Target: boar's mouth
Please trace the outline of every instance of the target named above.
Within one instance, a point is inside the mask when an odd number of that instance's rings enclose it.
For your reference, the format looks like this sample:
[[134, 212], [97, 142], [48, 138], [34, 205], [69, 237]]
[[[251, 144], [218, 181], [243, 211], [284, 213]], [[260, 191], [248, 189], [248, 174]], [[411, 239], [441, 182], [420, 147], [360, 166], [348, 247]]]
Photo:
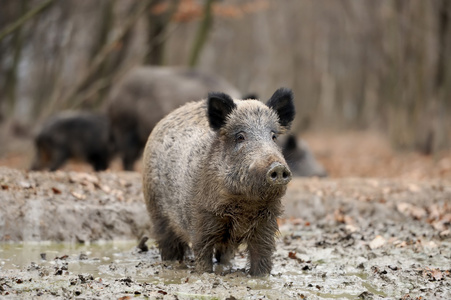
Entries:
[[[244, 198], [248, 201], [254, 202], [255, 201], [260, 202], [263, 200], [271, 201], [273, 199], [282, 197], [286, 193], [287, 184], [291, 179], [291, 172], [288, 171], [290, 175], [286, 174], [287, 178], [282, 180], [285, 182], [281, 184], [280, 179], [275, 179], [272, 176], [270, 171], [264, 176], [260, 176], [257, 178], [254, 176], [246, 177], [239, 181], [235, 181], [233, 180], [227, 184], [228, 188], [228, 194], [233, 197]], [[276, 181], [274, 184], [274, 179]]]

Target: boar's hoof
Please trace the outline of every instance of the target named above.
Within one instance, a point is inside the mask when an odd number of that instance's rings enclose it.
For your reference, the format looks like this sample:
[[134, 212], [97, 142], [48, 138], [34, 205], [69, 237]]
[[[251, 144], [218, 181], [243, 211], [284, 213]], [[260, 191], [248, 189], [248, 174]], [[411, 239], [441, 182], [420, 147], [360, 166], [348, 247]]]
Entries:
[[266, 178], [269, 183], [273, 185], [284, 185], [288, 184], [291, 180], [292, 176], [291, 172], [287, 167], [282, 164], [278, 162], [273, 162], [275, 163], [272, 163], [267, 173]]

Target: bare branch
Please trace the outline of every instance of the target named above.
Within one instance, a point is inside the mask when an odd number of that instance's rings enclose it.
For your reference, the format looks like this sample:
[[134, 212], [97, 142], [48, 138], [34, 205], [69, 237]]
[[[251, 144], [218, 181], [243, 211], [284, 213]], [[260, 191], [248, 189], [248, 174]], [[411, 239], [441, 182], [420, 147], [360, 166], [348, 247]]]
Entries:
[[18, 29], [27, 22], [27, 21], [40, 13], [50, 6], [55, 0], [47, 0], [25, 14], [11, 25], [7, 26], [7, 28], [0, 33], [0, 41], [4, 38]]
[[136, 10], [136, 12], [129, 17], [124, 23], [122, 27], [118, 32], [115, 38], [111, 42], [106, 44], [102, 48], [94, 58], [91, 64], [86, 71], [67, 93], [63, 99], [53, 99], [53, 102], [48, 105], [48, 109], [44, 115], [47, 115], [54, 110], [55, 106], [58, 102], [62, 104], [67, 103], [75, 97], [79, 90], [86, 82], [98, 69], [112, 51], [114, 50], [117, 43], [138, 20], [146, 10], [151, 6], [152, 0], [145, 0], [140, 2], [140, 6]]

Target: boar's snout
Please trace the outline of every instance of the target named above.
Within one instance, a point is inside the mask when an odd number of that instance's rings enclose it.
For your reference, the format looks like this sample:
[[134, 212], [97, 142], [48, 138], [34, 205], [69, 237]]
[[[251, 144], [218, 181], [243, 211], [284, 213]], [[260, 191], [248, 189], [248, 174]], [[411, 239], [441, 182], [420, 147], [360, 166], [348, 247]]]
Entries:
[[290, 170], [284, 165], [278, 162], [273, 162], [275, 163], [272, 163], [266, 175], [267, 182], [271, 184], [272, 185], [284, 185], [288, 184], [291, 180], [292, 178], [292, 174]]

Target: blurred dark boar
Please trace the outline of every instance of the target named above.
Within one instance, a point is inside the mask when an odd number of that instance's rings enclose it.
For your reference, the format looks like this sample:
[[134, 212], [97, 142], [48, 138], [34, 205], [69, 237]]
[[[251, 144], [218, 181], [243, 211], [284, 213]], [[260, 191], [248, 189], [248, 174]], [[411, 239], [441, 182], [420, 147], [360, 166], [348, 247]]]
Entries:
[[191, 242], [195, 257], [196, 271], [210, 273], [213, 269], [213, 254], [219, 263], [227, 264], [240, 244], [246, 243], [249, 260], [250, 274], [256, 276], [269, 274], [272, 267], [272, 255], [275, 250], [275, 235], [278, 230], [277, 218], [282, 212], [281, 199], [291, 178], [291, 173], [276, 141], [277, 137], [286, 132], [290, 126], [295, 114], [291, 90], [282, 88], [276, 91], [266, 105], [257, 100], [237, 100], [224, 93], [210, 93], [207, 100], [189, 103], [166, 116], [154, 129], [150, 135], [144, 151], [143, 191], [153, 225], [152, 229], [163, 260], [182, 260]]
[[308, 177], [310, 176], [325, 177], [328, 175], [325, 169], [315, 158], [307, 143], [301, 139], [297, 140], [295, 136], [290, 134], [285, 139], [281, 139], [280, 143], [282, 146], [282, 152], [294, 177], [295, 176]]
[[45, 121], [35, 138], [36, 155], [31, 167], [32, 170], [38, 170], [47, 169], [53, 171], [59, 168], [69, 159], [73, 158], [85, 161], [91, 164], [96, 171], [104, 170], [107, 168], [114, 151], [114, 147], [108, 119], [105, 115], [88, 112], [67, 111], [56, 114]]
[[134, 163], [141, 155], [150, 132], [159, 121], [170, 112], [188, 102], [205, 98], [210, 91], [223, 91], [236, 98], [240, 97], [239, 92], [231, 85], [220, 77], [199, 70], [177, 67], [139, 67], [132, 70], [126, 75], [112, 92], [111, 96], [108, 100], [106, 109], [111, 123], [113, 132], [123, 164], [124, 169], [133, 170]]

